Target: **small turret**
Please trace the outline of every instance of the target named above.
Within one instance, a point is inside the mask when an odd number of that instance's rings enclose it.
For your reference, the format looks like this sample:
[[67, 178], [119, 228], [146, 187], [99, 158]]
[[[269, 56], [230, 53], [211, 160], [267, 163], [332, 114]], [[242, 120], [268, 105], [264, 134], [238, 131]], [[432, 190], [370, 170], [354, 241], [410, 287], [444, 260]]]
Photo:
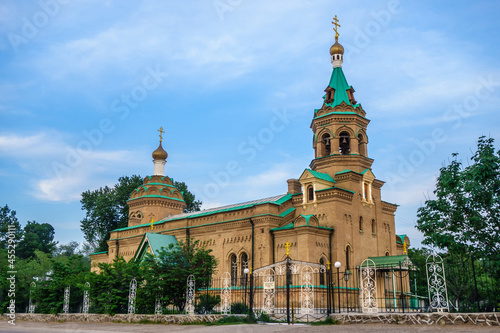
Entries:
[[162, 134], [166, 132], [164, 132], [162, 127], [158, 130], [160, 133], [160, 139], [159, 146], [152, 154], [154, 165], [154, 175], [164, 176], [165, 174], [164, 169], [168, 155], [168, 153], [163, 149], [162, 144]]

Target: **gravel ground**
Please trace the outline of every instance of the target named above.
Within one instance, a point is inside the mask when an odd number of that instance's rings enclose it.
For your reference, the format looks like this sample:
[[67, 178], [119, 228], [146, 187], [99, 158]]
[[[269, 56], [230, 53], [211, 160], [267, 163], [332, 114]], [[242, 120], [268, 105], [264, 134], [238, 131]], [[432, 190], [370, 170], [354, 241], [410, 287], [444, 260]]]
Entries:
[[125, 324], [107, 323], [103, 324], [87, 323], [44, 323], [26, 322], [18, 321], [14, 327], [5, 321], [0, 321], [0, 332], [24, 332], [35, 333], [39, 332], [70, 333], [104, 332], [137, 333], [184, 332], [203, 332], [226, 333], [243, 333], [256, 332], [260, 333], [283, 332], [291, 331], [296, 332], [333, 332], [337, 333], [379, 332], [383, 333], [420, 332], [448, 332], [459, 333], [464, 332], [491, 332], [500, 333], [500, 327], [477, 326], [473, 325], [439, 326], [434, 325], [430, 326], [374, 324], [344, 325], [324, 326], [296, 325], [291, 326], [274, 324], [262, 325], [236, 325], [214, 326], [188, 325], [171, 325]]

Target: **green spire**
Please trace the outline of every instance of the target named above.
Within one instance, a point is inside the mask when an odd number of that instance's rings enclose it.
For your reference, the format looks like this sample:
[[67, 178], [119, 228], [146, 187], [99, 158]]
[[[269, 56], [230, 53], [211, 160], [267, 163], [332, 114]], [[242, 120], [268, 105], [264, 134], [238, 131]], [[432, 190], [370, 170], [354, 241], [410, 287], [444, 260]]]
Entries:
[[355, 107], [359, 105], [358, 103], [352, 104], [349, 98], [348, 89], [354, 91], [350, 85], [348, 84], [344, 74], [341, 67], [334, 67], [329, 84], [329, 88], [333, 88], [334, 90], [333, 102], [326, 103], [326, 95], [323, 97], [327, 106], [334, 107], [344, 102], [348, 105]]

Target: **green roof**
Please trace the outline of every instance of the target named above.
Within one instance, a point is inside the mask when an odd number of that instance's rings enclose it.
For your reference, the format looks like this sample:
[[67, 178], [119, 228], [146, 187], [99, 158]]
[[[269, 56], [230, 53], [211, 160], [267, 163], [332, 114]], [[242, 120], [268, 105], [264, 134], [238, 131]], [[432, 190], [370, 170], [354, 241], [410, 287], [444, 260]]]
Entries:
[[396, 235], [397, 238], [396, 239], [397, 243], [402, 244], [403, 244], [405, 236], [406, 237], [408, 236], [405, 234], [401, 235]]
[[367, 258], [370, 259], [374, 262], [377, 269], [390, 268], [399, 268], [400, 262], [402, 268], [406, 268], [406, 270], [409, 266], [413, 266], [413, 264], [407, 255], [400, 255], [396, 256], [389, 256], [371, 257]]
[[334, 67], [329, 84], [329, 87], [335, 89], [334, 98], [332, 103], [325, 105], [332, 107], [339, 105], [343, 102], [354, 107], [360, 104], [352, 105], [348, 98], [347, 90], [352, 88], [347, 82], [347, 81], [341, 67]]
[[310, 169], [305, 169], [308, 171], [316, 178], [331, 182], [335, 183], [335, 181], [331, 176], [326, 173], [323, 173], [315, 171]]
[[[280, 205], [287, 201], [291, 199], [292, 194], [282, 195], [256, 200], [243, 203], [230, 205], [226, 206], [199, 211], [196, 212], [184, 213], [177, 215], [172, 216], [168, 218], [160, 220], [154, 223], [154, 225], [160, 224], [165, 222], [178, 220], [186, 218], [195, 218], [225, 212], [233, 211], [252, 207], [263, 204], [271, 204]], [[150, 225], [150, 223], [144, 223], [136, 226], [121, 228], [113, 230], [111, 231], [121, 231], [144, 227]]]
[[152, 233], [145, 233], [141, 242], [136, 252], [135, 258], [141, 258], [147, 250], [148, 246], [151, 247], [152, 252], [155, 257], [158, 255], [162, 247], [167, 248], [171, 244], [178, 244], [176, 237], [171, 235], [167, 235]]
[[283, 212], [278, 216], [283, 217], [284, 217], [288, 215], [296, 210], [296, 208], [292, 207]]
[[101, 252], [96, 252], [90, 255], [95, 255], [108, 253], [108, 251], [103, 251]]
[[[310, 218], [314, 216], [313, 214], [309, 215], [305, 215], [301, 214], [298, 216], [304, 217], [306, 221], [306, 225], [300, 226], [298, 227], [303, 227], [308, 226], [317, 228], [322, 229], [333, 230], [333, 228], [324, 227], [320, 226], [310, 226], [309, 223]], [[294, 229], [295, 227], [294, 225], [295, 221], [294, 219], [294, 221], [284, 226], [271, 229], [269, 230], [273, 231], [277, 231], [290, 229]]]

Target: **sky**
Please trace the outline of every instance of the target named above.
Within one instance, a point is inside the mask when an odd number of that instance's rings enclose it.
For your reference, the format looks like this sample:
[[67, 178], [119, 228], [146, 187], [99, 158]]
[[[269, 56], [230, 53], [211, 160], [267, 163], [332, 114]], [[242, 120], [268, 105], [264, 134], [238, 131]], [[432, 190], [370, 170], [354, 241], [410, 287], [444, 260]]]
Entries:
[[56, 0], [25, 1], [2, 0], [0, 8], [0, 206], [9, 205], [23, 225], [32, 220], [54, 226], [56, 240], [63, 244], [72, 241], [84, 242], [79, 221], [85, 216], [80, 204], [81, 192], [115, 184], [120, 176], [137, 174], [143, 177], [153, 173], [152, 152], [158, 147], [158, 128], [165, 129], [163, 145], [169, 155], [165, 171], [168, 176], [186, 183], [206, 209], [286, 193], [287, 179], [298, 178], [314, 157], [310, 125], [315, 108], [319, 108], [332, 71], [329, 49], [334, 42], [332, 16], [339, 17], [339, 41], [345, 48], [343, 72], [371, 121], [368, 127], [368, 155], [375, 160], [372, 170], [378, 179], [385, 181], [381, 199], [400, 205], [396, 213], [396, 233], [409, 235], [412, 245], [419, 247], [423, 237], [415, 228], [417, 210], [432, 194], [439, 171], [456, 152], [467, 165], [482, 134], [500, 140], [500, 118], [497, 105], [500, 99], [500, 1], [418, 1], [234, 0], [150, 1]]

